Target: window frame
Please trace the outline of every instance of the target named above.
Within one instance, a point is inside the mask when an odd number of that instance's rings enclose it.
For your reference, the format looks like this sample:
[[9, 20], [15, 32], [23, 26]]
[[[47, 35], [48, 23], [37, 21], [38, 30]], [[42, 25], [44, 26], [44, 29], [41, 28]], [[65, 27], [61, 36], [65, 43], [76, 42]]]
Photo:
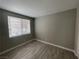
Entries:
[[30, 22], [29, 26], [30, 24], [30, 29], [29, 27], [30, 31], [29, 29], [30, 32], [28, 33], [23, 33], [23, 27], [22, 29], [23, 23], [22, 21], [21, 25], [21, 28], [22, 32], [21, 30], [22, 33], [18, 35], [16, 35], [12, 37], [13, 36], [10, 37], [9, 25], [9, 23], [8, 21], [8, 26], [9, 38], [12, 38], [21, 36], [26, 35], [30, 35], [31, 34], [31, 20], [23, 18], [11, 16], [7, 16], [8, 20], [9, 21], [9, 17], [11, 17], [15, 18], [19, 20], [29, 20]]
[[8, 16], [11, 16], [17, 18], [25, 19], [30, 21], [30, 33], [28, 34], [24, 34], [17, 36], [9, 37], [9, 25], [8, 28], [8, 37], [11, 38], [16, 38], [24, 36], [25, 36], [29, 37], [27, 36], [32, 35], [32, 20], [34, 20], [25, 16], [17, 15], [11, 14], [13, 15], [7, 15], [7, 26], [8, 24]]

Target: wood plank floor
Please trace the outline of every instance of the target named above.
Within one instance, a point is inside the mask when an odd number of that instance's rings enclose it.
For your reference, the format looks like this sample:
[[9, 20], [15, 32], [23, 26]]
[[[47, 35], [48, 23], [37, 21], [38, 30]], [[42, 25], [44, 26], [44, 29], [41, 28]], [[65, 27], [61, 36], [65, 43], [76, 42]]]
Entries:
[[0, 56], [1, 58], [0, 59], [77, 59], [72, 52], [67, 51], [53, 46], [49, 45], [36, 41], [33, 41], [29, 43], [24, 45], [24, 46], [19, 47], [5, 54]]

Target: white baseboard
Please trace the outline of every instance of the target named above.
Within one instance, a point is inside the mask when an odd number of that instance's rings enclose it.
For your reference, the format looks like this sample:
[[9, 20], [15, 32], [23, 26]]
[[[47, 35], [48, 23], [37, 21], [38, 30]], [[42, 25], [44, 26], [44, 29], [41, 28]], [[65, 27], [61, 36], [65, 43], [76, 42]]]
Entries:
[[41, 40], [37, 39], [37, 41], [39, 41], [43, 43], [55, 46], [62, 49], [67, 50], [73, 52], [75, 51], [72, 49], [67, 48], [54, 44]]
[[79, 55], [75, 52], [75, 50], [64, 47], [57, 45], [44, 41], [43, 40], [35, 39], [36, 40], [41, 42], [47, 44], [60, 48], [71, 52], [74, 53], [75, 56], [79, 59]]
[[74, 51], [75, 56], [79, 59], [79, 55]]
[[4, 54], [18, 47], [25, 45], [25, 44], [30, 42], [34, 40], [29, 40], [25, 42], [16, 46], [6, 50], [2, 52], [0, 52], [0, 55]]

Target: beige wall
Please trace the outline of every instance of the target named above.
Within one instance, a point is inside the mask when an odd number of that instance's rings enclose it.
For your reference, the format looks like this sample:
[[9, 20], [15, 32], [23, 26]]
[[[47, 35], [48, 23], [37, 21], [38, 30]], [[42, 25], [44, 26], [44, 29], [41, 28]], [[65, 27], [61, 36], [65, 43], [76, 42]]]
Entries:
[[41, 17], [38, 17], [35, 22], [36, 37], [40, 39], [41, 40], [45, 41], [58, 45], [72, 49], [74, 49], [74, 40], [75, 36], [74, 38], [75, 34], [74, 35], [75, 31], [75, 25], [76, 13], [76, 9], [71, 9], [73, 10], [70, 10], [58, 13], [45, 16]]
[[75, 50], [78, 55], [79, 55], [79, 6], [78, 4], [77, 11], [77, 16], [76, 21], [76, 25], [75, 38]]

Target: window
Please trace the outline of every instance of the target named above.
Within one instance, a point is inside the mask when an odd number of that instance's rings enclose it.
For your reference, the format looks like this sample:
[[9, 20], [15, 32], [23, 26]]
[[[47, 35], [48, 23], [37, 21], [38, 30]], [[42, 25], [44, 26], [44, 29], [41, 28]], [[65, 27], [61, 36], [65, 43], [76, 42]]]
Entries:
[[13, 37], [22, 35], [26, 34], [30, 34], [31, 33], [30, 26], [30, 20], [20, 18], [9, 16], [8, 17], [8, 23], [9, 33], [9, 37]]

